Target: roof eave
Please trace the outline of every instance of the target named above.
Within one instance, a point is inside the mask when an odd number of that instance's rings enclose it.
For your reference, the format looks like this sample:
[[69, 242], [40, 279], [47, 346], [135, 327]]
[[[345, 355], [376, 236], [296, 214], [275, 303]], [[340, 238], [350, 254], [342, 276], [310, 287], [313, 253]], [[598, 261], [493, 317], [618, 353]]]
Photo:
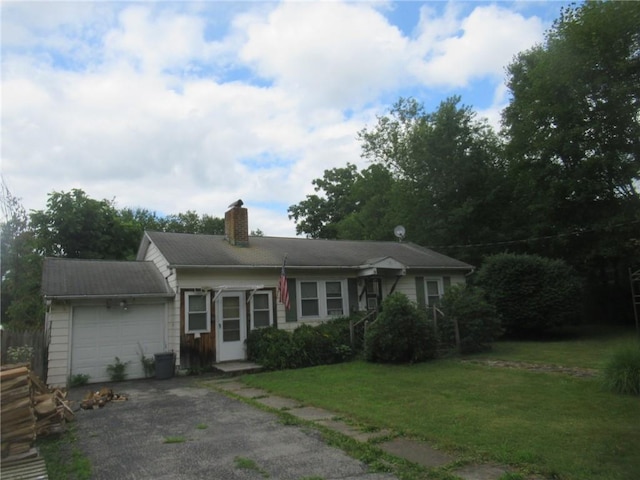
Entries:
[[175, 293], [168, 293], [141, 294], [119, 293], [92, 295], [50, 295], [44, 294], [43, 297], [46, 300], [68, 300], [91, 299], [101, 299], [124, 298], [165, 298], [169, 299], [175, 297]]
[[[178, 269], [246, 269], [282, 269], [282, 264], [262, 265], [240, 265], [236, 264], [226, 265], [199, 265], [169, 264], [167, 268]], [[347, 266], [343, 265], [286, 265], [286, 270], [300, 270], [304, 269], [325, 270], [359, 270], [363, 268], [363, 265], [351, 265]], [[425, 266], [413, 265], [405, 268], [416, 270], [420, 269], [439, 270], [449, 270], [472, 271], [476, 268], [470, 265], [458, 266], [445, 266], [441, 265], [433, 266]]]

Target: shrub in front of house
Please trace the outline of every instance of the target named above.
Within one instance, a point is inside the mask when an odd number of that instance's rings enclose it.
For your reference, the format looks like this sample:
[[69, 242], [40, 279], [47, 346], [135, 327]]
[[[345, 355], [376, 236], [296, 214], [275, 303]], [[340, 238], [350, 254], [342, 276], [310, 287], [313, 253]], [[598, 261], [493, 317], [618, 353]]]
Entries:
[[460, 339], [460, 354], [476, 353], [490, 349], [491, 343], [502, 334], [502, 329], [494, 307], [486, 300], [484, 291], [480, 288], [466, 285], [452, 285], [445, 293], [440, 302], [440, 308], [445, 316], [438, 321], [437, 331], [442, 347], [456, 349], [455, 322], [457, 321]]
[[368, 361], [383, 363], [408, 363], [419, 362], [435, 358], [437, 351], [437, 341], [432, 322], [428, 320], [426, 312], [420, 309], [403, 294], [399, 293], [394, 293], [385, 298], [381, 305], [381, 311], [375, 322], [369, 325], [365, 337], [365, 357]]
[[349, 360], [353, 355], [349, 346], [349, 324], [348, 319], [339, 318], [316, 326], [302, 325], [291, 332], [272, 327], [253, 330], [249, 333], [247, 340], [248, 358], [269, 370], [276, 370], [307, 367], [324, 364], [336, 363]]
[[553, 328], [573, 323], [579, 318], [581, 285], [572, 268], [563, 261], [532, 255], [508, 254], [504, 253], [488, 257], [476, 275], [476, 284], [485, 290], [488, 300], [495, 308], [507, 336], [516, 337], [523, 337], [544, 332]]
[[294, 360], [295, 354], [291, 333], [287, 331], [278, 329], [275, 327], [270, 327], [252, 330], [247, 337], [247, 350], [249, 359], [261, 365], [268, 370], [278, 370], [290, 368]]
[[603, 372], [603, 385], [606, 390], [616, 393], [625, 394], [640, 395], [640, 345], [631, 345], [617, 350], [606, 363]]

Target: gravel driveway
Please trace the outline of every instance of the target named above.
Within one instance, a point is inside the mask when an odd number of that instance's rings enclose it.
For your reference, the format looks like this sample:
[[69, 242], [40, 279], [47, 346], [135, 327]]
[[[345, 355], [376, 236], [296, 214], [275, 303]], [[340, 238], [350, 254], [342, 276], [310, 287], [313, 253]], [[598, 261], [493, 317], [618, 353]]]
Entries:
[[[281, 424], [276, 415], [258, 409], [214, 391], [198, 386], [192, 378], [175, 378], [167, 380], [148, 379], [107, 385], [116, 393], [128, 395], [128, 402], [110, 402], [102, 409], [77, 411], [75, 421], [79, 447], [91, 461], [94, 480], [133, 479], [289, 479], [302, 479], [306, 477], [318, 477], [326, 479], [390, 480], [396, 478], [387, 474], [367, 473], [367, 465], [348, 456], [340, 450], [326, 445], [315, 431]], [[90, 387], [71, 390], [71, 399], [80, 400]], [[170, 438], [176, 443], [166, 443]]]

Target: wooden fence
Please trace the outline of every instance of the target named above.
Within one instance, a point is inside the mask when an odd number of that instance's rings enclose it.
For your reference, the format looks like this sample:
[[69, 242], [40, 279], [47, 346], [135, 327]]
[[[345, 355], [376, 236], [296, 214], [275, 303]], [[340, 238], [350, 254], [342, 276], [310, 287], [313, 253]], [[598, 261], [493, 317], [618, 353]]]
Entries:
[[3, 365], [14, 362], [8, 356], [8, 351], [9, 347], [32, 347], [31, 368], [38, 376], [42, 381], [46, 383], [47, 361], [47, 348], [46, 335], [44, 331], [12, 331], [0, 330], [1, 344], [1, 354], [0, 363]]

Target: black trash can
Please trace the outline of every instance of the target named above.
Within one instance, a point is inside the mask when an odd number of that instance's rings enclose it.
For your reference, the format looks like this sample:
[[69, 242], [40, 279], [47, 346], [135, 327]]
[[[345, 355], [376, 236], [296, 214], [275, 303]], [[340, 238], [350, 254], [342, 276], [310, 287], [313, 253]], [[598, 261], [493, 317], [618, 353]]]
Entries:
[[174, 374], [175, 354], [174, 352], [166, 352], [164, 353], [158, 353], [154, 354], [155, 360], [155, 379], [167, 379], [172, 378]]

